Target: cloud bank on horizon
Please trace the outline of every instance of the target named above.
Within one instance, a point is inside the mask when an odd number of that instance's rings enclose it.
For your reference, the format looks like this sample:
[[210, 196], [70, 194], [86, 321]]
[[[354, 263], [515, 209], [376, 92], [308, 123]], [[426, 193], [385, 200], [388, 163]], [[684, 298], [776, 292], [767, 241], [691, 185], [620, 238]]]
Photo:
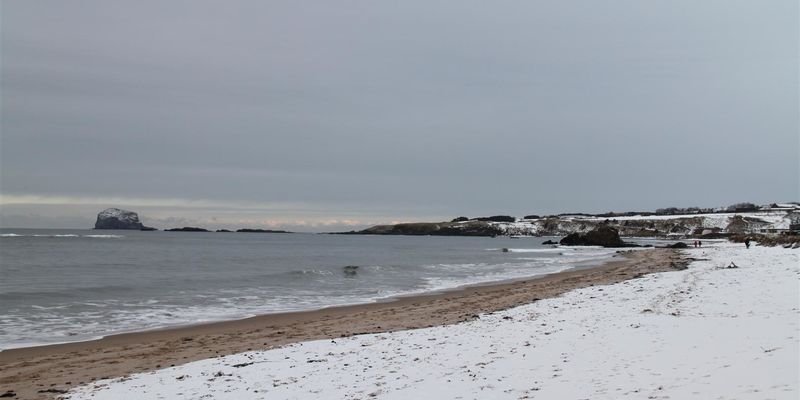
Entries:
[[177, 2], [39, 1], [8, 0], [1, 8], [0, 226], [87, 227], [105, 206], [131, 207], [156, 224], [255, 225], [323, 230], [402, 220], [484, 215], [649, 209], [670, 206], [719, 206], [741, 201], [788, 201], [800, 199], [800, 102], [798, 98], [798, 5], [796, 1], [558, 2], [407, 1], [397, 5], [376, 2], [314, 3], [291, 1]]

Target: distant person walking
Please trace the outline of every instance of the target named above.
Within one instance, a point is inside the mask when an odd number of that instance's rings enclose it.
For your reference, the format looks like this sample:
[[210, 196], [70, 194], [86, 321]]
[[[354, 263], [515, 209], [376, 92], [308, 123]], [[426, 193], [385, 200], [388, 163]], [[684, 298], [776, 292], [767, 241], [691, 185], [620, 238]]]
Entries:
[[750, 241], [749, 238], [746, 238], [744, 242], [747, 249], [749, 249], [750, 245]]
[[702, 247], [702, 241], [698, 240], [698, 247]]

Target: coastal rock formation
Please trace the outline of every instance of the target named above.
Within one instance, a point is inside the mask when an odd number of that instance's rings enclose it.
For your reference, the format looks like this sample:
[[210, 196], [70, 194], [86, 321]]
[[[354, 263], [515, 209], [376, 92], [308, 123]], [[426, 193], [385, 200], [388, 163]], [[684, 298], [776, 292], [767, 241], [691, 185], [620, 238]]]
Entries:
[[730, 219], [730, 221], [725, 229], [728, 233], [737, 234], [741, 234], [766, 228], [770, 225], [767, 222], [757, 218], [741, 216], [742, 215], [736, 215]]
[[666, 248], [679, 249], [688, 248], [688, 246], [686, 243], [682, 242], [676, 242], [676, 243], [669, 245], [665, 246]]
[[562, 245], [577, 246], [591, 246], [614, 247], [623, 247], [627, 245], [620, 239], [619, 232], [615, 229], [606, 225], [602, 225], [586, 233], [573, 233], [561, 239], [560, 244]]
[[468, 221], [466, 222], [449, 222], [427, 223], [405, 223], [393, 225], [380, 225], [356, 232], [346, 232], [350, 234], [398, 235], [411, 235], [450, 236], [496, 236], [502, 234], [502, 230], [490, 222], [482, 221]]
[[255, 229], [245, 228], [243, 229], [239, 229], [235, 232], [244, 233], [290, 233], [290, 232], [282, 230], [275, 230], [259, 229]]
[[115, 208], [108, 208], [98, 213], [94, 229], [107, 229], [130, 230], [152, 230], [153, 228], [146, 227], [140, 222], [138, 214], [134, 212]]
[[203, 228], [193, 227], [184, 227], [180, 228], [178, 228], [168, 229], [164, 231], [173, 232], [211, 232], [208, 230]]
[[527, 215], [518, 221], [509, 216], [498, 216], [469, 219], [459, 217], [449, 222], [407, 223], [393, 225], [379, 225], [360, 231], [345, 232], [349, 234], [417, 235], [487, 236], [565, 236], [577, 233], [587, 233], [601, 226], [607, 226], [616, 229], [620, 237], [626, 237], [679, 239], [684, 238], [717, 238], [729, 236], [733, 234], [760, 233], [774, 234], [795, 232], [800, 234], [800, 204], [787, 204], [750, 213], [745, 215], [726, 212], [712, 212], [704, 214], [672, 214], [666, 215], [643, 212], [610, 213], [593, 215], [576, 213], [545, 216]]

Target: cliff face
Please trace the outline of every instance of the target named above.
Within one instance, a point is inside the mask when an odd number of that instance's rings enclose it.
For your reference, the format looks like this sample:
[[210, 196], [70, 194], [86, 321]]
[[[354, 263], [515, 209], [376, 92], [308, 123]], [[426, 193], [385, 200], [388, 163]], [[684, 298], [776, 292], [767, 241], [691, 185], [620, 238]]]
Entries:
[[102, 211], [98, 214], [94, 229], [109, 229], [132, 230], [141, 230], [146, 228], [140, 221], [137, 213], [131, 211], [123, 210], [116, 208], [109, 208]]

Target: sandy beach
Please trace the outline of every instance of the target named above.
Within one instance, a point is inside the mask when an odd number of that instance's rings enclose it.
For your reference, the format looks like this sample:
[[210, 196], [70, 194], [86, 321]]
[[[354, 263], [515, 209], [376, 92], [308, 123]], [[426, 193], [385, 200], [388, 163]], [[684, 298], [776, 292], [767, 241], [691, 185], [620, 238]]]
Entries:
[[466, 288], [440, 293], [395, 299], [386, 302], [331, 308], [314, 311], [266, 315], [252, 318], [171, 329], [118, 335], [92, 341], [7, 350], [0, 353], [0, 392], [13, 391], [19, 399], [48, 398], [58, 396], [81, 384], [180, 365], [195, 361], [249, 351], [269, 349], [293, 343], [322, 339], [334, 339], [369, 333], [388, 332], [445, 325], [474, 320], [481, 314], [490, 313], [560, 295], [568, 291], [589, 286], [610, 284], [652, 273], [684, 268], [688, 260], [675, 250], [654, 249], [626, 253], [601, 266], [579, 270], [573, 270], [528, 280]]
[[497, 312], [482, 313], [477, 318], [461, 323], [387, 333], [369, 334], [296, 343], [271, 350], [251, 351], [75, 387], [66, 397], [73, 400], [158, 399], [305, 399], [350, 398], [406, 399], [410, 398], [491, 399], [797, 399], [800, 383], [798, 277], [800, 273], [800, 254], [795, 250], [719, 242], [707, 247], [683, 250], [692, 260], [687, 269], [650, 274], [613, 284], [588, 286], [556, 296]]

